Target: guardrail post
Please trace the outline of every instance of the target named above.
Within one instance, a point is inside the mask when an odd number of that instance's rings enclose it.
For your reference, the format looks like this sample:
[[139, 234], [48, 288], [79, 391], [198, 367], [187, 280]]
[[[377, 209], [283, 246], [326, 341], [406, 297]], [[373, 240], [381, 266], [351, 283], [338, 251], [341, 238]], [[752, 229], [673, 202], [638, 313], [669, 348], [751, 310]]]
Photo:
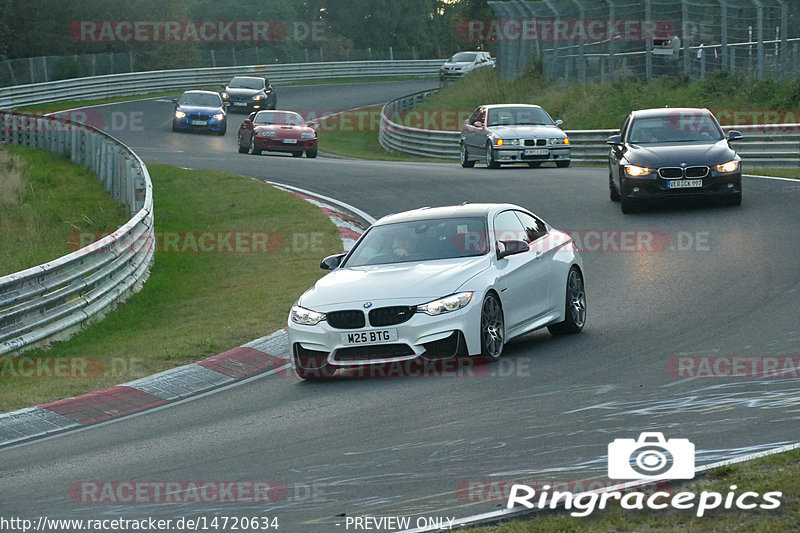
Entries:
[[[647, 81], [651, 81], [653, 77], [653, 38], [649, 36], [647, 37], [645, 49], [645, 77]], [[651, 0], [645, 0], [645, 19], [649, 25], [652, 19], [651, 6]]]
[[682, 36], [684, 76], [690, 76], [690, 55], [689, 22], [688, 0], [682, 0]]
[[721, 63], [723, 70], [729, 70], [728, 61], [728, 7], [727, 0], [718, 0], [721, 8], [721, 17], [720, 21], [721, 25]]

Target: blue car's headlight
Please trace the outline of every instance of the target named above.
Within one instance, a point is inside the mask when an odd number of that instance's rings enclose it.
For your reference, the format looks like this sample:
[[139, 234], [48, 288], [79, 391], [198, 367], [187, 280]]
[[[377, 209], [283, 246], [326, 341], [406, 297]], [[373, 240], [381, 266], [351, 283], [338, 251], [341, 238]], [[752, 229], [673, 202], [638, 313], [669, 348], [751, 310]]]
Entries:
[[175, 113], [175, 118], [180, 119], [185, 118], [187, 114], [179, 110], [176, 110]]
[[218, 113], [213, 115], [213, 118], [220, 121], [224, 119], [225, 117], [226, 116], [222, 113]]
[[290, 316], [292, 321], [298, 324], [313, 326], [326, 319], [325, 313], [321, 313], [296, 305], [292, 307]]
[[429, 315], [434, 316], [458, 310], [464, 308], [471, 301], [473, 292], [463, 292], [442, 298], [417, 306], [416, 310]]

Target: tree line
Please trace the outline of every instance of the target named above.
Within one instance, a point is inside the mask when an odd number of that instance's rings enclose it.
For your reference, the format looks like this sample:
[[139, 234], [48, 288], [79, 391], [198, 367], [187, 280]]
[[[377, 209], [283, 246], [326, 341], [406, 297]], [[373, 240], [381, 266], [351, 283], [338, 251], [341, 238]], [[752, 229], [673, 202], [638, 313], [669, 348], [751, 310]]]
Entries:
[[[327, 58], [341, 58], [352, 51], [375, 50], [414, 50], [419, 58], [437, 57], [477, 46], [459, 39], [456, 28], [461, 19], [493, 17], [486, 0], [259, 0], [247, 3], [213, 0], [185, 0], [181, 2], [166, 2], [159, 0], [0, 0], [0, 59], [99, 53], [135, 53], [147, 63], [141, 68], [168, 68], [185, 66], [185, 62], [191, 61], [193, 52], [204, 48], [217, 49], [254, 46], [241, 40], [192, 38], [198, 30], [203, 37], [230, 32], [230, 27], [208, 25], [202, 28], [186, 27], [186, 21], [226, 21], [245, 25], [253, 21], [271, 21], [280, 31], [270, 35], [270, 41], [257, 44], [271, 49], [276, 59], [295, 57], [298, 49], [317, 49]], [[163, 31], [165, 27], [141, 27], [147, 21], [168, 21], [172, 24], [182, 23], [180, 38], [165, 41], [161, 32], [153, 39], [153, 32]], [[149, 32], [150, 38], [136, 38]], [[135, 28], [131, 21], [141, 21]]]

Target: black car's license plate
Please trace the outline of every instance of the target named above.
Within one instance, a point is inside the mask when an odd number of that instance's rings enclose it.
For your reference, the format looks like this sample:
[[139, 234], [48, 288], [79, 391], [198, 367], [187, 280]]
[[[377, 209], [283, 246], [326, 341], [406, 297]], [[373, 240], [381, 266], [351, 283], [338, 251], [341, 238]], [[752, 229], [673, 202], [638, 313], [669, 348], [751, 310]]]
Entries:
[[698, 188], [703, 186], [703, 179], [691, 179], [689, 180], [672, 180], [667, 182], [667, 187], [672, 189], [679, 188]]

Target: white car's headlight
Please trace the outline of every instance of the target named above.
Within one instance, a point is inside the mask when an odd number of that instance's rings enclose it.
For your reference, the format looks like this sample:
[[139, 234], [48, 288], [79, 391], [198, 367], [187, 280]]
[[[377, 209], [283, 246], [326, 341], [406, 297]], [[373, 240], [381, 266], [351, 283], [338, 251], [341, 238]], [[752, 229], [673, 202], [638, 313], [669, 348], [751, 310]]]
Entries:
[[417, 311], [425, 313], [429, 315], [434, 316], [458, 310], [463, 308], [471, 301], [473, 292], [463, 292], [439, 299], [417, 306]]
[[626, 173], [631, 176], [638, 177], [645, 176], [650, 174], [654, 171], [651, 169], [646, 167], [642, 167], [634, 165], [627, 165], [625, 168]]
[[213, 118], [217, 120], [223, 120], [225, 116], [223, 113], [219, 113], [214, 115], [213, 114]]
[[290, 316], [292, 321], [298, 324], [313, 326], [326, 319], [326, 314], [318, 312], [296, 305], [292, 307]]
[[182, 118], [186, 117], [186, 113], [185, 113], [181, 111], [177, 110], [175, 112], [175, 118], [181, 119]]
[[719, 164], [714, 167], [717, 172], [724, 173], [729, 173], [737, 171], [739, 168], [739, 162], [734, 160], [725, 163]]
[[566, 138], [551, 138], [550, 140], [550, 144], [563, 144], [568, 145], [569, 143], [569, 139], [565, 137]]
[[261, 131], [259, 134], [259, 136], [264, 137], [277, 137], [277, 133], [278, 132], [266, 130], [268, 131]]
[[305, 132], [301, 133], [301, 138], [304, 139], [311, 139], [315, 138], [315, 134], [312, 132]]

